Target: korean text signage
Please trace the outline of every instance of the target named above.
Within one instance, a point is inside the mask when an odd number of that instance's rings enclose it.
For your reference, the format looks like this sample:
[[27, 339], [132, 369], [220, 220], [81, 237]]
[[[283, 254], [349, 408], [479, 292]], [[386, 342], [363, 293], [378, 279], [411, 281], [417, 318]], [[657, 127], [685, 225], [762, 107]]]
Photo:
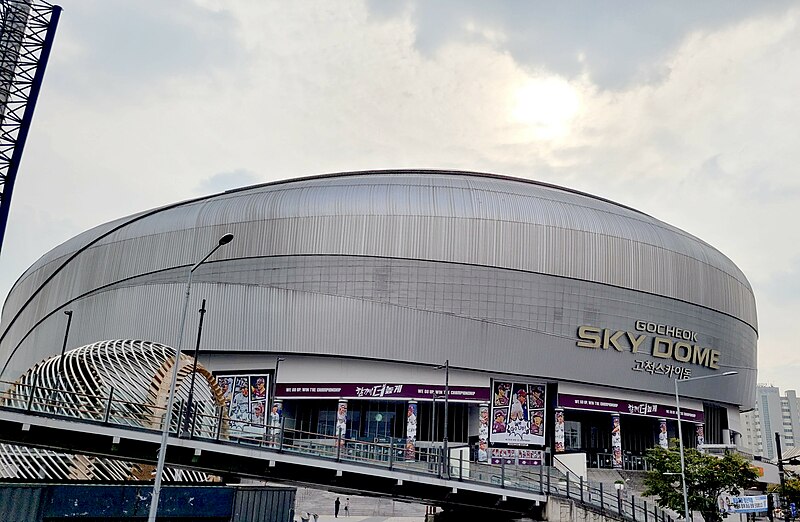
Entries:
[[[558, 398], [558, 406], [563, 408], [614, 413], [620, 413], [672, 419], [677, 419], [677, 412], [674, 406], [667, 406], [650, 402], [640, 402], [566, 394], [559, 393]], [[704, 423], [704, 415], [703, 411], [681, 408], [681, 416], [683, 420], [699, 423]]]
[[491, 464], [499, 464], [525, 466], [537, 466], [542, 465], [545, 453], [541, 450], [515, 449], [504, 448], [491, 448]]
[[[383, 383], [347, 383], [329, 384], [307, 383], [286, 383], [277, 385], [276, 395], [282, 398], [337, 398], [399, 400], [411, 399], [420, 400], [444, 400], [445, 386], [434, 385]], [[449, 386], [449, 400], [465, 402], [486, 402], [489, 398], [489, 389], [485, 387]]]
[[718, 499], [719, 510], [723, 513], [747, 513], [766, 512], [768, 509], [768, 504], [767, 495], [743, 496], [720, 495]]
[[678, 327], [637, 320], [632, 331], [616, 330], [585, 325], [579, 326], [577, 346], [586, 349], [612, 350], [618, 352], [628, 352], [654, 358], [655, 360], [636, 360], [632, 370], [664, 375], [673, 378], [687, 378], [691, 376], [691, 369], [674, 363], [690, 364], [712, 369], [719, 369], [720, 351], [700, 344], [696, 332]]

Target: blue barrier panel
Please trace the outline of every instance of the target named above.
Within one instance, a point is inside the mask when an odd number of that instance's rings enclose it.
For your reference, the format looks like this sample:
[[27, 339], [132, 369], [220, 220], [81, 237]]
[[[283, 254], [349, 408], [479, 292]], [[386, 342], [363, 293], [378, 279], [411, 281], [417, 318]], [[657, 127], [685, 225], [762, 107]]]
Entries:
[[[44, 510], [46, 518], [69, 517], [112, 518], [140, 517], [148, 515], [152, 486], [102, 485], [59, 485], [52, 488]], [[164, 488], [160, 496], [159, 517], [189, 517], [193, 520], [231, 518], [235, 489], [224, 487], [181, 486]]]

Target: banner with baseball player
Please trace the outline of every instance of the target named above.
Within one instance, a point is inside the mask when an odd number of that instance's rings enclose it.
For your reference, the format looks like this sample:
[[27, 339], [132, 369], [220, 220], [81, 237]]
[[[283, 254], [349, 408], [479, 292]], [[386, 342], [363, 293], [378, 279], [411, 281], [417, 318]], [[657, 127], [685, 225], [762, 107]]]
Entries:
[[491, 426], [489, 441], [491, 445], [498, 444], [505, 444], [517, 446], [540, 445], [545, 445], [545, 420], [546, 388], [544, 384], [527, 383], [499, 380], [492, 380], [492, 396], [490, 420]]

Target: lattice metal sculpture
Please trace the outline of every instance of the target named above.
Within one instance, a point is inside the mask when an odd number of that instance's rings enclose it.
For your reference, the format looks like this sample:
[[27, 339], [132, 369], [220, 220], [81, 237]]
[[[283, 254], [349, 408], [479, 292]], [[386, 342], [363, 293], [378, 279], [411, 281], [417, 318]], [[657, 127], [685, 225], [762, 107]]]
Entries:
[[[153, 342], [133, 340], [108, 340], [77, 348], [39, 363], [26, 372], [11, 389], [3, 393], [3, 402], [18, 407], [27, 407], [34, 411], [104, 421], [136, 427], [159, 428], [165, 413], [166, 398], [175, 357], [175, 349]], [[0, 478], [83, 480], [108, 480], [149, 479], [152, 466], [134, 464], [116, 460], [58, 453], [47, 450], [10, 445], [0, 445]], [[224, 404], [223, 393], [210, 372], [198, 364], [193, 393], [193, 429], [200, 432], [218, 429], [226, 430], [226, 423], [219, 423], [219, 410]], [[184, 405], [188, 399], [193, 359], [181, 353], [176, 390], [176, 408], [171, 418], [173, 428], [177, 429]], [[208, 480], [207, 474], [182, 470], [170, 470], [166, 476], [172, 480]]]

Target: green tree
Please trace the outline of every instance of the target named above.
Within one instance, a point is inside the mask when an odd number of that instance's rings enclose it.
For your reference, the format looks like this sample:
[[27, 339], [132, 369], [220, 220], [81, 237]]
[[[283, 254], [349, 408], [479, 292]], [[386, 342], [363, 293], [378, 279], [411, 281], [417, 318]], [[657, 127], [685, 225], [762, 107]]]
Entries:
[[800, 505], [800, 478], [796, 477], [787, 477], [785, 481], [785, 490], [782, 495], [787, 499], [788, 502], [793, 502]]
[[[740, 495], [742, 488], [751, 485], [758, 476], [757, 472], [745, 458], [735, 453], [728, 453], [721, 457], [701, 453], [695, 449], [688, 448], [684, 450], [685, 469], [688, 503], [690, 511], [700, 513], [706, 522], [717, 522], [722, 519], [716, 502], [720, 494]], [[684, 506], [680, 474], [680, 454], [674, 443], [670, 449], [656, 447], [647, 451], [646, 457], [650, 470], [647, 474], [644, 482], [645, 488], [644, 495], [655, 496], [659, 505], [673, 510], [683, 517]]]
[[771, 486], [768, 491], [771, 492], [778, 492], [783, 499], [786, 505], [793, 502], [797, 505], [800, 505], [800, 478], [787, 474], [785, 481], [785, 488], [782, 490], [779, 484]]

